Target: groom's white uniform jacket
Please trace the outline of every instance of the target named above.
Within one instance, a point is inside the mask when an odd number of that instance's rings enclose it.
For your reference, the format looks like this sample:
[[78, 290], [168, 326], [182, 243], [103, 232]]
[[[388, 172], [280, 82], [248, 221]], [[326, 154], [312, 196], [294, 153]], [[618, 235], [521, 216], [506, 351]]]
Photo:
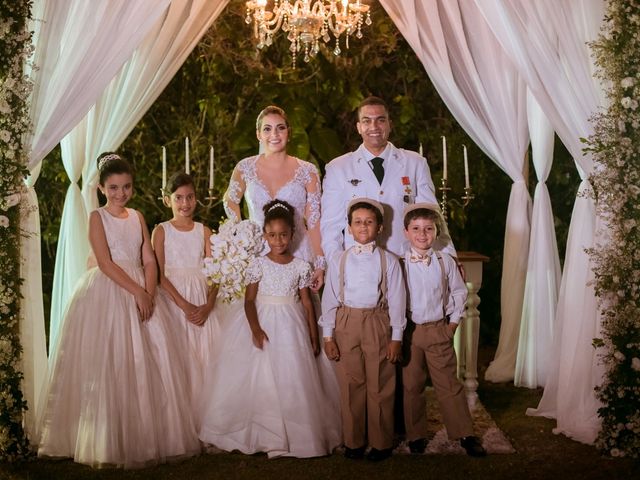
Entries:
[[[383, 166], [385, 171], [382, 185], [379, 184], [369, 162], [374, 156], [361, 144], [357, 150], [338, 157], [327, 164], [323, 183], [321, 225], [322, 247], [325, 255], [329, 258], [337, 251], [349, 248], [354, 242], [353, 237], [348, 233], [346, 209], [349, 201], [357, 197], [365, 197], [376, 200], [384, 206], [384, 228], [378, 239], [377, 243], [400, 257], [408, 247], [408, 241], [404, 234], [403, 214], [405, 206], [410, 203], [422, 202], [437, 203], [434, 187], [426, 160], [416, 152], [397, 148], [389, 143], [380, 156], [384, 159]], [[435, 245], [446, 252], [457, 256], [453, 247], [450, 243], [447, 247]]]

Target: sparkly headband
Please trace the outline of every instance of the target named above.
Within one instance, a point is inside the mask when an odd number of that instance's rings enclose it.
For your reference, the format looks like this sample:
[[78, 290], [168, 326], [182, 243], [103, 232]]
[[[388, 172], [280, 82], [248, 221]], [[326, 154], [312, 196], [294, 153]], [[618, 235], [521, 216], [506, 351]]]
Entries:
[[282, 208], [288, 211], [290, 210], [283, 204], [278, 202], [271, 206], [267, 211], [267, 213], [277, 208]]
[[109, 154], [104, 157], [99, 161], [98, 166], [98, 170], [102, 170], [105, 164], [110, 161], [113, 160], [118, 160], [122, 158], [119, 155], [115, 154]]

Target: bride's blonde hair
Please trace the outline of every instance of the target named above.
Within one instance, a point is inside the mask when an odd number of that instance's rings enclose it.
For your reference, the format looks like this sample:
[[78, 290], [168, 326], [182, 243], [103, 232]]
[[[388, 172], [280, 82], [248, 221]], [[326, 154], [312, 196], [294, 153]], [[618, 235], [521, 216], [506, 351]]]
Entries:
[[291, 129], [287, 115], [283, 109], [279, 107], [274, 105], [270, 105], [263, 109], [259, 114], [256, 120], [256, 130], [259, 131], [261, 127], [262, 121], [264, 117], [271, 114], [275, 114], [281, 116], [284, 120], [290, 135], [291, 133]]

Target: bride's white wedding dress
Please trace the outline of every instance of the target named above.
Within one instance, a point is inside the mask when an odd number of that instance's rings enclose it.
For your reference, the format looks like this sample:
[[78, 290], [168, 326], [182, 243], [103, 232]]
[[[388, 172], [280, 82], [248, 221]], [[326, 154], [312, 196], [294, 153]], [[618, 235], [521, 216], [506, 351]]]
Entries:
[[[239, 204], [242, 198], [242, 184], [245, 184], [244, 196], [249, 212], [249, 218], [260, 225], [264, 222], [263, 206], [273, 200], [277, 199], [287, 201], [295, 210], [294, 220], [295, 224], [294, 237], [290, 246], [290, 252], [295, 256], [313, 263], [315, 258], [309, 236], [306, 232], [317, 226], [320, 219], [320, 203], [321, 195], [318, 171], [315, 165], [298, 159], [298, 166], [292, 178], [284, 184], [272, 195], [257, 174], [257, 163], [259, 156], [253, 156], [240, 161], [237, 166], [228, 188], [227, 196], [234, 204]], [[239, 221], [236, 213], [226, 200], [224, 206], [227, 217]], [[306, 188], [311, 184], [312, 189]]]

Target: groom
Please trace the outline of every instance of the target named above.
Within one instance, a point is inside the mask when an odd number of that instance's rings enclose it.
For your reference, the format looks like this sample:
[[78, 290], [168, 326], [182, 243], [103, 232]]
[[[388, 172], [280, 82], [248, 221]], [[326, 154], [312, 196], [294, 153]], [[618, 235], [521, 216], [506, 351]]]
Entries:
[[[387, 140], [392, 128], [386, 103], [380, 98], [371, 96], [361, 102], [357, 111], [358, 115], [357, 128], [363, 142], [356, 151], [345, 154], [333, 160], [326, 166], [321, 203], [322, 210], [321, 225], [323, 251], [327, 257], [350, 247], [354, 241], [347, 228], [346, 207], [350, 200], [357, 197], [365, 197], [376, 200], [384, 206], [384, 229], [377, 239], [380, 245], [398, 256], [402, 256], [408, 244], [404, 235], [403, 212], [406, 205], [418, 202], [437, 203], [434, 186], [425, 158], [414, 152], [397, 148]], [[453, 244], [435, 246], [456, 257]]]

